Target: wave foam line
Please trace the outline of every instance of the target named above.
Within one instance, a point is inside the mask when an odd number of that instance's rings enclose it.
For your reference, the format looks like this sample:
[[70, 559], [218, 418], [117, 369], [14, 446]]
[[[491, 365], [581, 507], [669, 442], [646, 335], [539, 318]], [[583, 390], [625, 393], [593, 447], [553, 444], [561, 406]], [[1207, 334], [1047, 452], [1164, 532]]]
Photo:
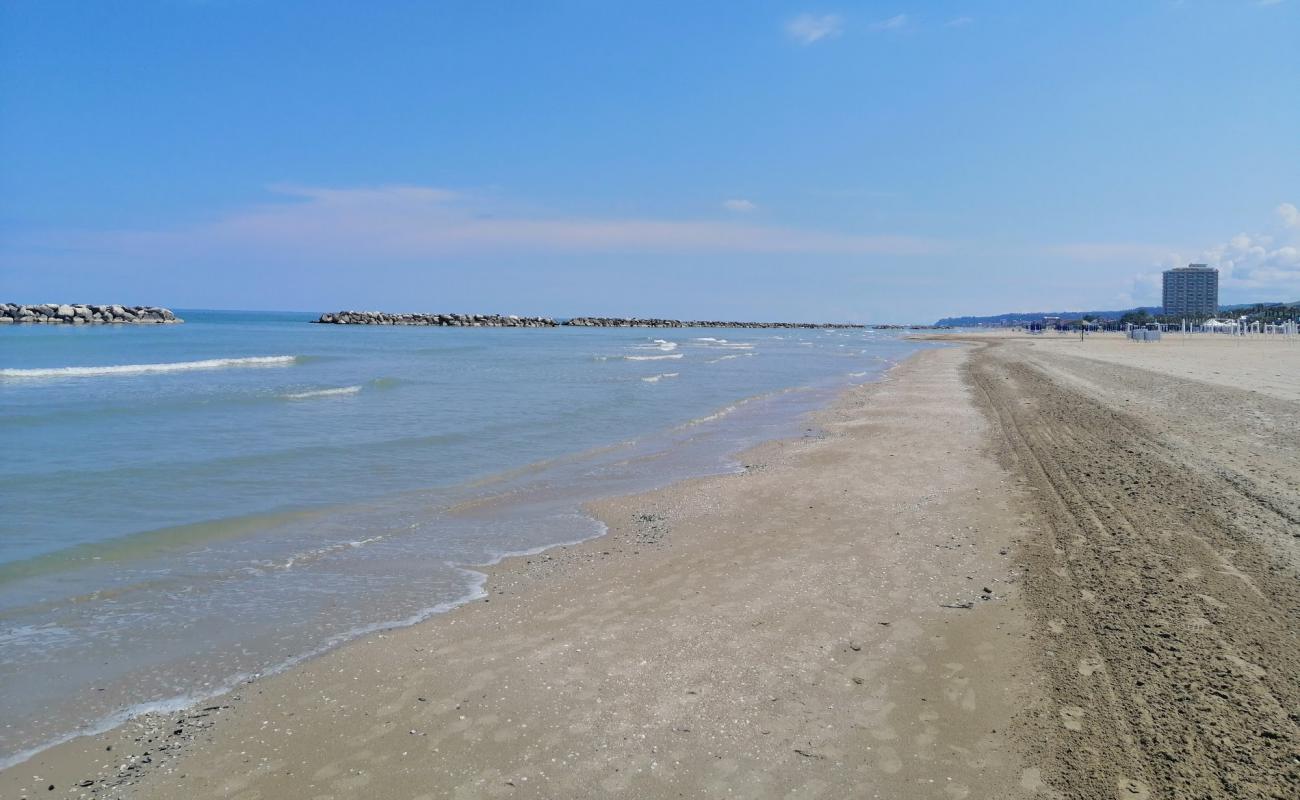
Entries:
[[673, 354], [638, 356], [623, 356], [623, 360], [634, 361], [650, 361], [655, 360], [678, 359], [682, 358], [684, 354], [678, 353]]
[[707, 364], [712, 364], [727, 360], [743, 357], [751, 357], [756, 355], [758, 353], [750, 351], [752, 352], [748, 352], [726, 355], [704, 362]]
[[[443, 562], [453, 569], [470, 577], [473, 582], [470, 589], [458, 597], [421, 610], [405, 618], [361, 625], [330, 637], [322, 644], [262, 670], [237, 673], [216, 685], [192, 692], [129, 705], [23, 751], [0, 757], [0, 771], [27, 761], [45, 750], [83, 736], [95, 736], [112, 730], [135, 718], [150, 715], [166, 715], [189, 710], [216, 697], [230, 693], [238, 687], [260, 678], [282, 673], [300, 664], [330, 651], [348, 642], [376, 632], [413, 626], [436, 615], [448, 612], [459, 606], [486, 597], [487, 574], [450, 562]], [[551, 546], [545, 546], [536, 551], [541, 552]], [[502, 558], [515, 554], [507, 553]]]
[[0, 378], [13, 379], [70, 378], [112, 376], [130, 376], [228, 368], [287, 366], [298, 362], [299, 356], [284, 355], [237, 358], [223, 358], [181, 362], [123, 365], [22, 369], [18, 368], [0, 369]]
[[642, 381], [649, 383], [656, 383], [662, 379], [667, 378], [674, 378], [678, 377], [680, 373], [673, 372], [675, 373], [662, 373], [658, 375], [645, 377], [641, 378]]
[[604, 523], [582, 513], [579, 518], [591, 521], [595, 528], [591, 535], [569, 541], [543, 545], [531, 549], [499, 552], [485, 562], [468, 566], [448, 561], [446, 565], [471, 579], [470, 588], [457, 597], [420, 610], [404, 618], [359, 625], [328, 638], [324, 643], [260, 671], [237, 673], [215, 686], [194, 692], [131, 705], [23, 751], [6, 756], [0, 756], [0, 771], [25, 762], [45, 750], [83, 736], [94, 736], [114, 729], [134, 718], [152, 714], [165, 715], [191, 709], [214, 698], [231, 692], [239, 686], [260, 678], [282, 673], [351, 641], [376, 632], [414, 626], [432, 617], [486, 597], [487, 574], [470, 566], [492, 567], [508, 558], [535, 555], [553, 548], [572, 546], [605, 535], [609, 530]]
[[750, 349], [754, 348], [755, 344], [751, 342], [732, 342], [725, 338], [703, 337], [698, 337], [692, 340], [701, 344], [699, 346], [736, 349]]
[[354, 385], [343, 387], [315, 390], [285, 394], [281, 396], [286, 399], [296, 400], [325, 397], [353, 395], [358, 393], [364, 388], [360, 385]]

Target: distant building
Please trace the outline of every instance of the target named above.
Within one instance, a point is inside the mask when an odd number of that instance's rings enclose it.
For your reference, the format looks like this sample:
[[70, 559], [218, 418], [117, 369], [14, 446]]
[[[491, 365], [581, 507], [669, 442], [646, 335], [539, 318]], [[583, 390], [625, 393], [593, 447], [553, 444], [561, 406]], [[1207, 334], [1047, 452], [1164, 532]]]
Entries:
[[1218, 308], [1218, 270], [1203, 264], [1190, 264], [1186, 267], [1171, 269], [1163, 272], [1163, 313], [1167, 316], [1177, 316], [1200, 317], [1216, 315]]

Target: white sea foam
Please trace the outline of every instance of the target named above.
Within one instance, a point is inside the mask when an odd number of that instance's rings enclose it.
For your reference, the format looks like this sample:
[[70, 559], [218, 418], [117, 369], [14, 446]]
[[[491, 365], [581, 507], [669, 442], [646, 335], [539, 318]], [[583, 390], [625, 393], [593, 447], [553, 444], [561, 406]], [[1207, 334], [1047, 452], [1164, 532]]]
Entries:
[[734, 342], [724, 338], [704, 337], [698, 337], [692, 340], [701, 344], [699, 346], [728, 349], [753, 349], [756, 345], [752, 342]]
[[350, 386], [326, 389], [315, 390], [293, 393], [289, 393], [281, 396], [286, 399], [296, 400], [325, 397], [353, 395], [358, 393], [364, 388], [360, 385]]
[[12, 368], [0, 369], [0, 378], [11, 379], [34, 379], [127, 376], [247, 367], [275, 367], [292, 365], [300, 359], [296, 356], [284, 355], [237, 358], [223, 358], [192, 361], [148, 364], [92, 366], [74, 366], [54, 368], [34, 368], [30, 369]]
[[737, 353], [722, 356], [705, 362], [707, 364], [712, 364], [727, 360], [743, 357], [751, 357], [756, 355], [757, 353], [753, 351], [749, 352]]
[[650, 347], [664, 351], [674, 351], [678, 346], [678, 342], [660, 339], [654, 339]]
[[[167, 698], [134, 704], [103, 716], [78, 728], [47, 740], [32, 748], [0, 758], [0, 771], [24, 762], [43, 751], [81, 736], [92, 736], [112, 730], [134, 718], [149, 715], [167, 715], [191, 709], [201, 703], [224, 694], [259, 677], [275, 675], [336, 648], [342, 644], [369, 634], [395, 628], [409, 627], [468, 603], [485, 597], [486, 574], [451, 562], [444, 562], [450, 567], [472, 578], [472, 586], [458, 597], [423, 609], [404, 618], [360, 625], [331, 637], [321, 645], [286, 659], [266, 669], [255, 672], [240, 672], [219, 683], [198, 691], [174, 695]], [[516, 554], [507, 552], [491, 564]], [[529, 552], [541, 552], [551, 546], [545, 546]]]
[[680, 353], [674, 354], [638, 356], [633, 355], [623, 356], [623, 360], [634, 361], [648, 361], [674, 359], [680, 359], [684, 355]]
[[675, 373], [662, 373], [654, 376], [650, 376], [641, 378], [642, 381], [650, 383], [655, 383], [665, 378], [674, 378], [678, 377], [680, 373], [673, 372]]
[[738, 410], [742, 406], [746, 405], [755, 398], [750, 397], [726, 406], [711, 414], [705, 416], [690, 420], [678, 426], [678, 429], [686, 429], [723, 418]]

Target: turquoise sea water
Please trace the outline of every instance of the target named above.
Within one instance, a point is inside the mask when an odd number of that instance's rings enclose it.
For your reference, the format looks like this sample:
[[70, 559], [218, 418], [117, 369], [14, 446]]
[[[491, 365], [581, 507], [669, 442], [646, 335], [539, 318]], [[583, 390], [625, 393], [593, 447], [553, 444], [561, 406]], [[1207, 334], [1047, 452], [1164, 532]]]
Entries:
[[0, 764], [78, 731], [103, 727], [133, 711], [180, 706], [377, 628], [416, 621], [478, 595], [482, 576], [470, 568], [504, 556], [598, 535], [602, 527], [580, 510], [586, 500], [660, 486], [681, 478], [736, 469], [731, 456], [752, 443], [802, 432], [801, 415], [823, 404], [841, 387], [870, 379], [917, 347], [889, 332], [707, 329], [470, 329], [311, 325], [311, 314], [182, 311], [183, 326], [14, 327], [0, 330], [0, 437], [8, 457], [0, 460], [0, 731]]

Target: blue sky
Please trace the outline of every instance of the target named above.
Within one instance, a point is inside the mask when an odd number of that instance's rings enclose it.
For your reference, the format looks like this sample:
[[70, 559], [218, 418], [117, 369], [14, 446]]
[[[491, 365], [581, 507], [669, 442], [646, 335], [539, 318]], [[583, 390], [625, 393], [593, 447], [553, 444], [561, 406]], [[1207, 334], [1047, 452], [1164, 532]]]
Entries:
[[824, 320], [927, 321], [943, 315], [1156, 304], [1160, 268], [1196, 260], [1222, 267], [1224, 302], [1300, 298], [1300, 1], [948, 2], [356, 2], [231, 0], [112, 3], [0, 0], [0, 298], [23, 302], [70, 301], [311, 310], [351, 307], [569, 315], [591, 313]]

